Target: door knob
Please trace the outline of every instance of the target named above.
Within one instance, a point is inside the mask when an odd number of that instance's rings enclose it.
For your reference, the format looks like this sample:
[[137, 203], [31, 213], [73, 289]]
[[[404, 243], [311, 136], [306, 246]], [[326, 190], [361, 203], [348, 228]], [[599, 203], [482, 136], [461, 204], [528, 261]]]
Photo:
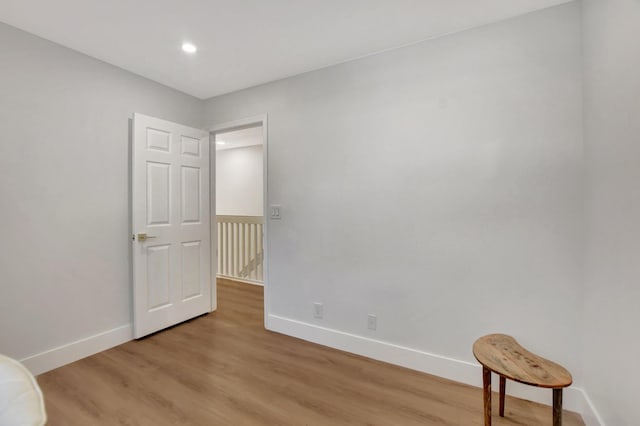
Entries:
[[148, 235], [145, 233], [138, 233], [137, 236], [138, 241], [143, 242], [141, 241], [146, 241], [147, 239], [156, 238], [156, 236], [152, 236]]

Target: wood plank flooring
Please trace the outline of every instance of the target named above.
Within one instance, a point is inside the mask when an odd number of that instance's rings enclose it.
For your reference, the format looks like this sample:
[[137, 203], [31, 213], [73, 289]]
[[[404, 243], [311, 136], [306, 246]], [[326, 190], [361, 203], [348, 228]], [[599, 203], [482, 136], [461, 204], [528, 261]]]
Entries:
[[[263, 330], [263, 288], [226, 280], [218, 280], [218, 311], [195, 319], [138, 341], [133, 341], [38, 376], [44, 394], [51, 426], [98, 425], [429, 425], [483, 425], [482, 389], [476, 388]], [[493, 425], [551, 425], [551, 407], [507, 397], [505, 418], [499, 418], [494, 406]], [[579, 415], [565, 411], [564, 426], [584, 425]]]

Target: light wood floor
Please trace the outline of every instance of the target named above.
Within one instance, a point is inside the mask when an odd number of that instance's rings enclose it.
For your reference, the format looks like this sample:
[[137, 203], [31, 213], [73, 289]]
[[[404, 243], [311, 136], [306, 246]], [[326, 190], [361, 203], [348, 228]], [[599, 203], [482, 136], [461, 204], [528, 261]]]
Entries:
[[[328, 348], [263, 330], [263, 288], [219, 279], [218, 284], [219, 308], [217, 312], [193, 320], [138, 341], [133, 341], [41, 375], [38, 379], [44, 393], [51, 425], [332, 425], [355, 424], [384, 425], [482, 425], [482, 393], [480, 389]], [[494, 425], [551, 425], [551, 408], [508, 397], [506, 405], [507, 417], [502, 419], [494, 415]], [[564, 426], [584, 425], [578, 414], [565, 412]]]

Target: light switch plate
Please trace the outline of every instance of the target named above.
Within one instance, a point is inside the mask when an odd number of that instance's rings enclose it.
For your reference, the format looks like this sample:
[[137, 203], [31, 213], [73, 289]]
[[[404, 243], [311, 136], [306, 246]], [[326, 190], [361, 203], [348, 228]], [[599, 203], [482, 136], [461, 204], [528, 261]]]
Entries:
[[281, 218], [281, 205], [276, 205], [274, 204], [270, 206], [270, 218], [274, 220], [280, 220]]

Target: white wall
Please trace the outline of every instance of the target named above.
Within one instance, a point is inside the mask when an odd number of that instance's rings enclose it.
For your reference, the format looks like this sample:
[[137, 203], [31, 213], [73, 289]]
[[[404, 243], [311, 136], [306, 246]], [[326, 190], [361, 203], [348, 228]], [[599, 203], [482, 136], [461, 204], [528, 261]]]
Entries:
[[588, 245], [586, 271], [584, 358], [589, 374], [585, 376], [587, 389], [607, 424], [613, 426], [640, 425], [639, 397], [640, 361], [640, 84], [640, 2], [636, 0], [585, 0], [584, 7], [585, 134], [587, 169], [587, 229]]
[[[269, 116], [269, 202], [282, 204], [283, 219], [269, 222], [269, 286], [272, 315], [371, 338], [472, 363], [471, 345], [476, 338], [491, 331], [514, 334], [524, 345], [567, 366], [581, 385], [582, 239], [582, 130], [580, 6], [573, 3], [211, 99], [206, 104], [207, 123], [220, 123], [265, 113]], [[312, 302], [324, 302], [325, 318], [313, 319]], [[378, 315], [378, 331], [367, 331], [367, 313]]]
[[129, 120], [135, 111], [194, 126], [202, 126], [203, 103], [196, 99], [0, 23], [0, 159], [2, 207], [0, 211], [0, 352], [19, 359], [99, 333], [131, 324], [131, 294], [129, 270]]
[[264, 212], [263, 195], [263, 149], [262, 144], [248, 147], [220, 150], [216, 150], [216, 209], [218, 215], [262, 216]]

